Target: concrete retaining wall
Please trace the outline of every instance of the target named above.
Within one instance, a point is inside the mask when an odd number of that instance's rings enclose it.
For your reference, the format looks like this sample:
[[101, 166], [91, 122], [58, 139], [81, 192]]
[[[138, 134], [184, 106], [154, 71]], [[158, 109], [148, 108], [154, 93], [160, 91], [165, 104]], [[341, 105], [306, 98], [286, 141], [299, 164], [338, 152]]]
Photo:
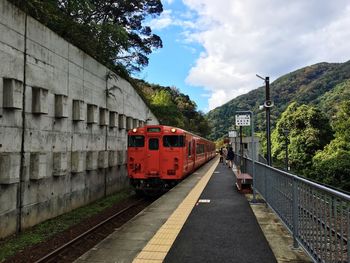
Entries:
[[147, 119], [153, 119], [148, 123], [158, 123], [156, 118], [130, 84], [32, 18], [22, 12], [5, 0], [0, 0], [0, 238], [48, 219], [69, 211], [125, 187], [127, 183], [125, 162], [126, 156], [127, 129], [144, 125]]

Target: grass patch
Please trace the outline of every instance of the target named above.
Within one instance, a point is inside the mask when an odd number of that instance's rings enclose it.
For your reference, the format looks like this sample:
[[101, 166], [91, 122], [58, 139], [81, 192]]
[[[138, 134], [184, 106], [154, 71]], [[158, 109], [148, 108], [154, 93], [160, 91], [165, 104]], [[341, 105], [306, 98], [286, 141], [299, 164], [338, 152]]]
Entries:
[[54, 218], [43, 222], [23, 232], [18, 235], [12, 236], [0, 241], [0, 262], [14, 255], [29, 246], [37, 244], [48, 239], [56, 234], [65, 230], [74, 225], [78, 224], [83, 220], [97, 214], [102, 211], [127, 198], [131, 195], [130, 189], [126, 189], [90, 204]]

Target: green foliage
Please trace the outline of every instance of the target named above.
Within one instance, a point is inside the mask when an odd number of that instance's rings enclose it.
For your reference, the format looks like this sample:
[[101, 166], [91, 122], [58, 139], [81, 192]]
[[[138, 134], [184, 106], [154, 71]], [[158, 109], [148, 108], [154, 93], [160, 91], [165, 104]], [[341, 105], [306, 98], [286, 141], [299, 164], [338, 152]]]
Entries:
[[172, 126], [179, 127], [183, 127], [184, 125], [184, 118], [180, 111], [179, 112], [176, 106], [176, 105], [172, 100], [171, 95], [168, 91], [164, 90], [160, 90], [155, 93], [151, 98], [151, 108], [152, 112], [156, 115], [160, 123]]
[[318, 181], [350, 192], [350, 147], [349, 143], [342, 140], [336, 137], [330, 144], [326, 146], [324, 150], [319, 152], [314, 156], [313, 161], [312, 177]]
[[159, 15], [163, 10], [162, 4], [160, 0], [121, 1], [114, 0], [110, 1], [104, 0], [50, 0], [46, 1], [40, 0], [9, 0], [20, 8], [47, 26], [55, 32], [87, 53], [105, 65], [121, 74], [128, 72], [137, 71], [148, 64], [148, 55], [152, 53], [153, 49], [162, 47], [162, 42], [158, 35], [152, 34], [151, 28], [147, 26], [143, 26], [142, 23], [149, 15], [153, 17]]
[[345, 80], [345, 81], [339, 84], [333, 89], [327, 92], [321, 97], [320, 96], [319, 104], [321, 109], [326, 113], [328, 117], [332, 120], [336, 118], [336, 114], [339, 110], [339, 107], [344, 100], [350, 100], [350, 80]]
[[178, 127], [199, 135], [206, 138], [211, 131], [209, 123], [204, 113], [197, 111], [197, 105], [188, 97], [190, 96], [182, 94], [176, 87], [165, 87], [158, 85], [148, 83], [142, 80], [138, 80], [134, 79], [134, 83], [149, 103], [151, 110], [158, 118], [161, 124]]
[[284, 130], [290, 131], [288, 137], [290, 142], [289, 147], [289, 161], [292, 168], [302, 174], [305, 174], [306, 169], [311, 167], [312, 163], [312, 159], [317, 150], [323, 149], [324, 146], [327, 145], [332, 138], [332, 131], [327, 118], [319, 109], [314, 106], [310, 106], [304, 105], [298, 106], [296, 102], [294, 102], [283, 112], [281, 117], [277, 123], [271, 137], [272, 145], [272, 156], [278, 160], [283, 161], [285, 157], [286, 138]]
[[339, 108], [339, 111], [336, 115], [333, 126], [335, 130], [335, 138], [327, 145], [323, 151], [317, 152], [313, 159], [313, 163], [312, 176], [317, 180], [322, 182], [345, 190], [350, 192], [350, 99], [342, 103]]

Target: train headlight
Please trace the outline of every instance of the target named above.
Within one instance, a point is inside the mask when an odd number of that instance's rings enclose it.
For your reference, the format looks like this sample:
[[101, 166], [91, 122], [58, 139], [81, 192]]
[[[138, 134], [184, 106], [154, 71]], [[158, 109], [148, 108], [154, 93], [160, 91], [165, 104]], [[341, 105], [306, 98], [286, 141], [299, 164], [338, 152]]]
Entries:
[[135, 134], [137, 131], [137, 129], [135, 128], [132, 130]]
[[176, 132], [176, 128], [171, 128], [171, 132], [174, 133]]

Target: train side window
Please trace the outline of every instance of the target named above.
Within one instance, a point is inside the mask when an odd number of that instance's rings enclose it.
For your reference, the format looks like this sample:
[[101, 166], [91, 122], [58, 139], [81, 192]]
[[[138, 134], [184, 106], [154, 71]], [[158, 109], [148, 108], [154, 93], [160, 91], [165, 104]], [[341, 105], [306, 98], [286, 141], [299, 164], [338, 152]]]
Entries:
[[138, 135], [131, 135], [133, 136], [128, 136], [128, 147], [144, 147], [144, 136]]
[[197, 155], [200, 154], [204, 153], [205, 149], [204, 148], [204, 144], [197, 144], [196, 149], [196, 153]]
[[184, 136], [172, 135], [168, 135], [163, 137], [163, 146], [166, 147], [183, 147], [184, 145]]
[[191, 142], [189, 142], [188, 145], [188, 156], [191, 156]]
[[150, 138], [149, 141], [149, 150], [158, 150], [159, 148], [159, 142], [158, 138]]

